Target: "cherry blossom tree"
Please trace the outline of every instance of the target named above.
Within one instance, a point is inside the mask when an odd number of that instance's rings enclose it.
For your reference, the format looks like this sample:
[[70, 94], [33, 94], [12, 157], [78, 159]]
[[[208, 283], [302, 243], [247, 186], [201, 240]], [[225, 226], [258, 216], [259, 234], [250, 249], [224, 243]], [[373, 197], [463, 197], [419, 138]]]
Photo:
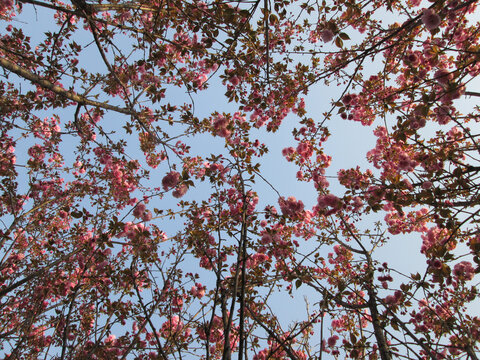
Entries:
[[[0, 65], [3, 71], [0, 80], [0, 335], [2, 356], [7, 359], [343, 359], [478, 359], [480, 325], [478, 284], [480, 267], [478, 109], [477, 75], [480, 71], [479, 25], [476, 18], [477, 1], [361, 0], [314, 1], [279, 0], [209, 1], [187, 0], [117, 1], [0, 0]], [[363, 156], [366, 165], [328, 172], [335, 155], [324, 150], [338, 122], [359, 123], [370, 130], [375, 146]], [[276, 167], [295, 170], [297, 181], [307, 185], [316, 200], [297, 199], [293, 193], [280, 193], [264, 167], [272, 133], [285, 142], [282, 132], [287, 124], [296, 124]], [[391, 266], [380, 249], [414, 237], [423, 260], [418, 270], [408, 271]], [[321, 97], [327, 110], [322, 114], [307, 112], [315, 89], [332, 89]], [[206, 101], [207, 113], [199, 115], [197, 99], [213, 92], [221, 101]], [[290, 320], [287, 313], [307, 293], [302, 316]], [[285, 310], [276, 312], [277, 296], [282, 296]]]

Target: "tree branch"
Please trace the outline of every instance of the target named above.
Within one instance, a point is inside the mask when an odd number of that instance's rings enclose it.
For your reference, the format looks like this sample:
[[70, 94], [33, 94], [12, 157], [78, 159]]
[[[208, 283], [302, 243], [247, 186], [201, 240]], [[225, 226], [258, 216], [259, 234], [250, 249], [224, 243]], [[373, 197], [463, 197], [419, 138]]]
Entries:
[[114, 106], [104, 102], [100, 102], [88, 99], [71, 91], [65, 89], [17, 65], [6, 58], [0, 57], [0, 66], [35, 84], [47, 89], [57, 94], [58, 95], [83, 105], [88, 105], [114, 111], [120, 113], [137, 117], [140, 115], [133, 110], [132, 110], [116, 106]]

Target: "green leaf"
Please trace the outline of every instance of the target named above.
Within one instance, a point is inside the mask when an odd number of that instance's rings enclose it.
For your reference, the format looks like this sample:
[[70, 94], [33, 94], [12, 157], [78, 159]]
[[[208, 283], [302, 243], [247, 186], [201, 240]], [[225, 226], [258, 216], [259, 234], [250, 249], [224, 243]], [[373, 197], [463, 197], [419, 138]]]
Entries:
[[81, 211], [80, 211], [75, 210], [71, 212], [71, 216], [77, 219], [81, 218], [83, 214]]
[[335, 45], [340, 48], [343, 48], [343, 40], [339, 37], [338, 36], [335, 40]]
[[302, 285], [302, 281], [299, 279], [297, 279], [295, 283], [295, 285], [297, 289]]
[[278, 19], [276, 15], [274, 14], [270, 14], [269, 19], [269, 21], [271, 25], [276, 25], [274, 24], [278, 23]]
[[414, 274], [411, 274], [412, 279], [416, 281], [422, 280], [421, 279], [421, 275], [418, 273]]

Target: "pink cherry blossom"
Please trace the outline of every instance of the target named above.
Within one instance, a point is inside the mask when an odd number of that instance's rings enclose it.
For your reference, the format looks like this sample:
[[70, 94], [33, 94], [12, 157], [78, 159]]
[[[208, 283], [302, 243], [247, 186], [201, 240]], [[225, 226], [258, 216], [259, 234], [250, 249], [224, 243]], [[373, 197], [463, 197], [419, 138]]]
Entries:
[[443, 85], [447, 85], [453, 78], [453, 74], [449, 71], [446, 69], [440, 69], [436, 71], [434, 75], [435, 80], [439, 83]]
[[227, 128], [229, 124], [229, 123], [228, 119], [224, 116], [219, 114], [213, 122], [213, 126], [215, 130], [216, 135], [227, 138], [231, 135], [231, 131]]
[[339, 338], [337, 335], [334, 335], [332, 336], [327, 339], [327, 343], [329, 347], [334, 347], [336, 343]]
[[462, 261], [454, 266], [453, 272], [454, 276], [458, 278], [458, 279], [467, 280], [472, 280], [474, 276], [475, 272], [475, 269], [470, 262], [466, 261]]
[[324, 209], [331, 208], [332, 212], [337, 212], [342, 206], [342, 201], [336, 196], [332, 194], [327, 194], [325, 195], [320, 195], [318, 198], [318, 204], [319, 208]]
[[138, 218], [142, 217], [146, 209], [146, 208], [145, 204], [141, 203], [137, 205], [133, 212], [133, 215]]
[[162, 180], [162, 186], [165, 191], [166, 191], [176, 186], [180, 180], [180, 175], [179, 173], [175, 171], [170, 171]]
[[304, 209], [304, 205], [302, 201], [297, 201], [295, 197], [291, 196], [285, 200], [283, 197], [279, 198], [278, 202], [280, 206], [283, 215], [291, 217], [293, 217], [301, 215]]
[[188, 188], [185, 184], [182, 184], [178, 186], [177, 187], [172, 193], [172, 195], [176, 198], [181, 198], [187, 192]]
[[320, 32], [320, 37], [322, 41], [326, 43], [331, 41], [333, 39], [334, 35], [334, 33], [329, 29], [325, 29]]
[[436, 29], [440, 24], [441, 22], [441, 19], [439, 15], [431, 9], [423, 9], [422, 12], [421, 20], [422, 22], [429, 31]]

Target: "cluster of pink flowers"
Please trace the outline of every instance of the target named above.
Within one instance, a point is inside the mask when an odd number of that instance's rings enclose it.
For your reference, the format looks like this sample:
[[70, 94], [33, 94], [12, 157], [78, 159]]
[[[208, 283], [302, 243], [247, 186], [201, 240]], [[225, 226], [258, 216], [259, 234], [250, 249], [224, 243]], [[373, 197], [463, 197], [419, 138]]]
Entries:
[[367, 157], [377, 169], [383, 169], [382, 177], [398, 176], [398, 171], [412, 172], [418, 164], [415, 158], [415, 154], [411, 148], [410, 148], [404, 143], [400, 141], [396, 142], [390, 138], [385, 127], [379, 127], [373, 132], [377, 137], [376, 147], [367, 153]]
[[431, 9], [427, 8], [429, 9], [423, 9], [422, 12], [421, 20], [427, 29], [431, 31], [435, 29], [440, 25], [441, 21], [441, 19], [439, 15]]
[[342, 100], [343, 104], [345, 105], [341, 114], [341, 118], [360, 122], [365, 126], [370, 126], [376, 118], [376, 114], [375, 107], [370, 105], [382, 100], [383, 99], [388, 98], [393, 100], [398, 98], [397, 89], [393, 87], [386, 87], [378, 75], [372, 75], [368, 80], [364, 81], [362, 90], [357, 94], [346, 94]]
[[221, 137], [227, 138], [231, 136], [231, 131], [228, 129], [229, 121], [224, 115], [219, 114], [213, 121], [213, 127], [215, 131], [215, 134]]
[[300, 200], [297, 201], [295, 197], [291, 196], [286, 199], [282, 197], [279, 198], [278, 202], [283, 215], [288, 217], [295, 218], [302, 215], [304, 209], [304, 205], [302, 201]]
[[424, 116], [410, 116], [409, 119], [410, 123], [410, 127], [415, 130], [425, 127], [426, 123], [426, 120]]
[[455, 111], [453, 107], [446, 106], [446, 105], [435, 107], [434, 112], [436, 120], [440, 125], [444, 125], [450, 122], [452, 118], [454, 115], [454, 111]]
[[[248, 215], [253, 214], [255, 210], [259, 200], [257, 194], [250, 190], [245, 194], [245, 198], [242, 194], [238, 189], [234, 188], [229, 188], [226, 193], [226, 197], [221, 196], [222, 201], [226, 201], [228, 204], [230, 212], [230, 216], [234, 218], [240, 218], [243, 211], [245, 210]], [[246, 204], [243, 204], [245, 200]]]
[[176, 198], [181, 198], [186, 193], [188, 189], [187, 185], [183, 184], [181, 184], [176, 187], [176, 188], [172, 193], [172, 195]]
[[[329, 186], [329, 182], [325, 176], [325, 168], [321, 167], [314, 170], [311, 175], [313, 182], [314, 180], [314, 185], [317, 190], [321, 190], [325, 189]], [[317, 161], [318, 163], [318, 158]]]
[[144, 232], [149, 230], [150, 229], [143, 224], [141, 223], [136, 224], [131, 222], [126, 222], [128, 223], [125, 223], [123, 231], [118, 234], [117, 237], [119, 238], [123, 237], [127, 237], [129, 240], [133, 240], [138, 236], [142, 235]]
[[186, 328], [183, 322], [178, 315], [172, 315], [167, 321], [163, 323], [160, 330], [161, 336], [167, 339], [172, 337], [176, 337], [180, 336], [185, 337], [189, 337], [191, 332], [190, 328]]
[[[266, 348], [257, 353], [253, 358], [253, 360], [281, 359], [284, 359], [288, 357], [284, 347], [276, 341], [269, 337], [268, 344], [268, 348]], [[296, 343], [297, 339], [291, 336], [290, 332], [287, 332], [281, 336], [279, 340], [283, 343]], [[306, 360], [306, 355], [303, 351], [291, 349], [296, 359], [302, 360]]]
[[357, 101], [358, 96], [355, 94], [347, 94], [343, 96], [342, 100], [343, 104], [347, 106], [351, 105], [355, 105]]
[[391, 305], [395, 305], [399, 304], [403, 301], [404, 297], [402, 291], [398, 290], [396, 290], [393, 295], [390, 295], [386, 296], [384, 300], [385, 304]]
[[280, 234], [274, 233], [269, 232], [263, 230], [261, 239], [260, 241], [262, 245], [267, 245], [272, 243], [276, 244], [275, 243], [281, 240]]
[[176, 186], [179, 183], [180, 179], [180, 173], [179, 173], [175, 171], [170, 171], [172, 172], [167, 173], [162, 180], [162, 186], [165, 191], [167, 191], [172, 188]]
[[9, 176], [9, 174], [15, 174], [15, 170], [14, 166], [16, 162], [15, 149], [15, 142], [10, 137], [3, 134], [0, 138], [0, 176]]
[[453, 73], [448, 70], [444, 68], [441, 68], [436, 71], [434, 75], [434, 79], [440, 84], [443, 86], [447, 86], [453, 79]]
[[101, 147], [97, 147], [93, 151], [99, 159], [100, 164], [104, 165], [103, 173], [108, 181], [110, 187], [115, 200], [123, 200], [127, 202], [131, 201], [130, 195], [137, 187], [138, 180], [135, 178], [135, 174], [141, 166], [136, 160], [128, 161], [121, 159], [117, 159], [112, 156], [109, 150]]
[[325, 215], [329, 215], [333, 214], [337, 212], [342, 208], [343, 204], [342, 200], [336, 196], [332, 194], [327, 194], [325, 195], [320, 195], [318, 198], [318, 208], [323, 211], [326, 211]]
[[152, 219], [152, 215], [151, 211], [147, 210], [145, 204], [141, 203], [138, 203], [133, 212], [133, 215], [137, 218], [141, 218], [144, 222], [149, 221]]
[[[241, 77], [239, 76], [238, 72], [232, 69], [226, 69], [225, 71], [228, 81], [227, 88], [227, 89], [231, 90], [235, 87], [239, 85], [241, 81]], [[227, 82], [225, 79], [222, 84], [226, 84]]]
[[171, 297], [171, 309], [173, 312], [178, 313], [183, 309], [184, 301], [183, 296], [176, 295]]
[[32, 123], [32, 127], [34, 136], [38, 138], [46, 140], [51, 138], [52, 136], [60, 131], [59, 121], [58, 117], [53, 117], [49, 118], [45, 118], [42, 120], [38, 119]]
[[466, 261], [460, 261], [462, 262], [458, 263], [454, 266], [453, 273], [454, 277], [458, 280], [463, 280], [465, 281], [472, 280], [475, 274], [475, 269], [470, 262]]
[[300, 156], [300, 162], [306, 162], [313, 154], [313, 149], [312, 144], [308, 141], [303, 141], [298, 144], [296, 151]]
[[[421, 62], [423, 55], [419, 50], [415, 50], [417, 51], [407, 51], [406, 55], [403, 59], [406, 64], [411, 66], [414, 67], [418, 66]], [[403, 77], [399, 80], [403, 81], [405, 80]]]
[[459, 140], [464, 137], [464, 135], [463, 131], [456, 126], [454, 126], [448, 131], [447, 135], [447, 139], [450, 141], [455, 141]]
[[[224, 329], [222, 317], [215, 315], [212, 320], [211, 324], [206, 324], [200, 327], [197, 327], [197, 332], [198, 336], [202, 341], [207, 339], [206, 329], [210, 330], [208, 335], [208, 339], [212, 346], [211, 346], [210, 350], [212, 354], [223, 351], [224, 343], [225, 342], [224, 335]], [[233, 325], [229, 337], [230, 346], [233, 352], [237, 349], [239, 339], [238, 334], [238, 327]], [[228, 317], [228, 311], [227, 314]]]
[[419, 301], [420, 310], [411, 312], [411, 322], [414, 324], [416, 331], [424, 332], [431, 331], [444, 331], [445, 322], [452, 317], [457, 310], [455, 305], [448, 301], [434, 305], [425, 299]]
[[338, 172], [337, 176], [340, 183], [347, 188], [354, 190], [363, 190], [367, 188], [371, 183], [373, 177], [373, 173], [369, 169], [362, 173], [359, 166], [354, 169], [342, 169]]
[[354, 196], [348, 205], [348, 209], [353, 212], [358, 213], [360, 212], [364, 205], [364, 203], [362, 199], [358, 196]]
[[456, 247], [456, 243], [453, 239], [449, 239], [449, 233], [447, 229], [441, 229], [437, 227], [432, 227], [422, 236], [423, 244], [422, 242], [421, 253], [428, 254], [433, 251], [438, 247], [446, 247], [447, 250], [452, 250]]
[[44, 147], [38, 144], [36, 144], [34, 145], [28, 149], [28, 153], [31, 157], [30, 162], [37, 163], [39, 163], [43, 161], [45, 157], [45, 151]]
[[[269, 347], [270, 348], [263, 349], [260, 351], [255, 355], [254, 354], [253, 360], [257, 360], [280, 359], [285, 359], [287, 355], [286, 353], [280, 345], [276, 345], [279, 347], [275, 348]], [[306, 355], [303, 351], [299, 350], [292, 350], [292, 351], [295, 355], [295, 359], [304, 360], [308, 359]]]
[[289, 148], [284, 148], [282, 151], [282, 155], [289, 161], [293, 161], [294, 157], [294, 156], [296, 152], [295, 148], [291, 147], [287, 147]]
[[59, 199], [62, 195], [63, 182], [64, 183], [63, 179], [56, 179], [54, 180], [44, 180], [46, 181], [41, 180], [31, 185], [30, 198], [38, 200], [43, 196], [43, 197], [47, 198], [51, 196], [59, 197]]
[[200, 299], [205, 295], [206, 287], [207, 286], [204, 286], [200, 283], [196, 283], [191, 289], [190, 291], [191, 295], [199, 299]]
[[261, 264], [266, 262], [270, 260], [269, 256], [265, 254], [261, 253], [256, 253], [248, 258], [246, 261], [246, 268], [250, 269], [255, 268]]
[[447, 105], [451, 105], [453, 102], [453, 100], [459, 99], [465, 92], [466, 89], [464, 84], [452, 84], [452, 86], [450, 86], [446, 89], [444, 93], [439, 96], [439, 100], [442, 104]]
[[426, 216], [428, 212], [428, 208], [423, 208], [419, 210], [409, 212], [405, 215], [406, 214], [400, 214], [397, 209], [394, 208], [392, 204], [388, 203], [390, 204], [384, 206], [384, 210], [390, 210], [385, 216], [385, 220], [388, 226], [388, 230], [391, 234], [410, 233], [414, 231], [422, 232], [427, 231], [426, 224], [428, 219]]
[[0, 0], [0, 15], [3, 16], [8, 17], [7, 14], [12, 10], [13, 10], [14, 5], [14, 1], [12, 0]]
[[333, 319], [331, 322], [332, 329], [333, 329], [336, 331], [345, 331], [346, 329], [346, 322], [344, 318], [341, 318], [337, 319]]
[[[217, 250], [213, 248], [207, 248], [209, 249], [204, 249], [201, 251], [203, 254], [200, 259], [199, 266], [205, 269], [209, 270], [213, 269], [214, 265], [218, 262], [225, 262], [227, 258], [227, 254], [223, 251], [218, 254]], [[213, 240], [212, 242], [211, 240], [210, 244], [214, 244]]]
[[339, 339], [338, 335], [333, 335], [327, 339], [327, 345], [332, 348], [333, 347], [334, 347]]
[[351, 251], [349, 250], [345, 247], [337, 244], [333, 246], [334, 253], [330, 253], [328, 254], [329, 262], [330, 264], [334, 265], [338, 268], [343, 268], [345, 271], [347, 268], [351, 268], [350, 261], [353, 257]]
[[320, 37], [322, 41], [326, 43], [332, 41], [333, 37], [334, 37], [334, 33], [329, 29], [325, 29], [320, 32]]

